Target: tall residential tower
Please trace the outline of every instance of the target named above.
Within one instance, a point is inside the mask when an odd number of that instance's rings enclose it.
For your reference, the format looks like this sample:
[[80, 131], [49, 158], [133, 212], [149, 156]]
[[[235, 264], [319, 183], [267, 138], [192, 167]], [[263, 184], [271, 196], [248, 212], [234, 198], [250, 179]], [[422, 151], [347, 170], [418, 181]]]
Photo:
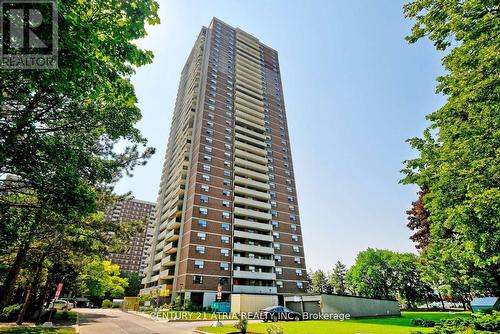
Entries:
[[224, 300], [232, 293], [279, 295], [291, 295], [305, 292], [306, 277], [303, 245], [297, 198], [277, 52], [242, 30], [230, 26], [214, 18], [208, 27], [203, 27], [182, 71], [160, 186], [152, 247], [142, 293], [158, 289], [164, 292], [159, 295], [167, 296], [180, 294], [194, 303], [205, 306], [215, 299], [218, 283], [222, 282]]

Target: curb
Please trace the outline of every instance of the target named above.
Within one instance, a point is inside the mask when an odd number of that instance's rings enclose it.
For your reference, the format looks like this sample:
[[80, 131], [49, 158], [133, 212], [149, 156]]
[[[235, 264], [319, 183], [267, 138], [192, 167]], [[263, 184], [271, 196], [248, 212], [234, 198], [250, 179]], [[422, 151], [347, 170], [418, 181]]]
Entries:
[[74, 325], [75, 331], [76, 334], [79, 334], [79, 330], [80, 330], [79, 326], [80, 322], [79, 323], [80, 319], [79, 314], [80, 313], [76, 312], [77, 314], [76, 325]]

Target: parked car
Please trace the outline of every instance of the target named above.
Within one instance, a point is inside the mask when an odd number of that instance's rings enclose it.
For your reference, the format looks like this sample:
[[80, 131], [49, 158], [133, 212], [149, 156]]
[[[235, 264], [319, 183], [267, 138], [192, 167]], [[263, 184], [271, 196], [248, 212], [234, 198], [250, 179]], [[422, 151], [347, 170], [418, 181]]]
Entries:
[[66, 298], [60, 298], [57, 300], [60, 300], [67, 301], [69, 305], [68, 304], [69, 308], [70, 309], [75, 308], [77, 304], [76, 301], [77, 300]]
[[283, 321], [296, 320], [294, 321], [302, 320], [302, 315], [299, 313], [282, 306], [274, 306], [263, 309], [259, 311], [259, 318], [265, 322], [271, 321], [275, 322], [280, 320]]
[[73, 307], [72, 303], [68, 302], [67, 300], [63, 300], [59, 299], [57, 300], [52, 300], [50, 304], [49, 305], [49, 309], [53, 309], [67, 311], [71, 310]]

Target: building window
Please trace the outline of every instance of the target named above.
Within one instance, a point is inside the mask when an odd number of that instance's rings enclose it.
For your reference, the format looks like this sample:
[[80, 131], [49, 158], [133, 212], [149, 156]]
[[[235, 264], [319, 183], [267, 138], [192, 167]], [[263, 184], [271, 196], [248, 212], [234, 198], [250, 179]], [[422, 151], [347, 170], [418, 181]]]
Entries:
[[231, 176], [231, 171], [227, 170], [224, 170], [223, 174], [225, 175], [223, 176]]
[[225, 186], [230, 186], [231, 184], [231, 180], [227, 179], [225, 179], [224, 178], [223, 183]]
[[275, 270], [276, 274], [281, 275], [282, 275], [282, 268], [280, 267], [276, 267]]
[[280, 233], [278, 232], [273, 232], [273, 235], [275, 239], [279, 239], [280, 237]]
[[224, 161], [224, 166], [229, 167], [231, 167], [231, 162], [229, 161]]
[[274, 243], [274, 249], [279, 250], [280, 250], [281, 247], [279, 243]]
[[203, 269], [204, 267], [204, 261], [202, 260], [195, 260], [195, 265], [194, 263], [195, 268], [199, 269]]
[[278, 217], [278, 212], [276, 210], [272, 210], [271, 213], [273, 218], [274, 216], [274, 218]]
[[298, 276], [302, 276], [302, 270], [300, 269], [296, 269], [296, 275]]
[[230, 225], [226, 223], [222, 223], [224, 224], [221, 224], [221, 229], [225, 231], [229, 231], [230, 229]]
[[294, 263], [296, 264], [300, 264], [301, 262], [300, 257], [294, 257]]
[[282, 260], [282, 256], [280, 255], [275, 255], [274, 257], [276, 262], [281, 262]]
[[209, 214], [208, 213], [208, 209], [206, 208], [199, 208], [199, 210], [200, 214], [205, 215]]
[[225, 271], [229, 270], [229, 263], [227, 262], [221, 262], [220, 264], [220, 268], [221, 270], [225, 270]]
[[272, 191], [270, 193], [271, 198], [276, 198], [277, 194], [276, 192]]
[[193, 283], [196, 284], [202, 284], [203, 282], [203, 277], [200, 275], [197, 275], [193, 276]]
[[271, 223], [274, 229], [278, 229], [279, 227], [279, 222], [277, 221], [272, 221]]
[[212, 162], [212, 158], [210, 156], [206, 155], [204, 155], [203, 159], [206, 161], [210, 162], [211, 160]]
[[204, 195], [201, 195], [200, 197], [200, 201], [203, 203], [208, 203], [209, 201], [209, 200], [208, 196]]
[[290, 195], [287, 196], [288, 201], [293, 202], [294, 202], [294, 197]]
[[296, 284], [297, 288], [302, 289], [303, 289], [303, 282], [298, 281], [297, 283], [296, 281]]
[[205, 146], [205, 151], [209, 153], [211, 153], [213, 150], [213, 148], [209, 146]]
[[225, 211], [223, 213], [222, 211], [222, 216], [223, 218], [228, 219], [230, 218], [230, 213]]
[[298, 241], [298, 235], [293, 234], [291, 238], [293, 241]]
[[205, 247], [203, 246], [196, 246], [196, 249], [195, 247], [196, 254], [205, 254]]
[[271, 206], [275, 208], [277, 207], [277, 202], [275, 201], [270, 201]]
[[210, 172], [211, 171], [211, 167], [208, 165], [203, 165], [203, 171]]
[[205, 241], [206, 239], [206, 233], [200, 232], [198, 232], [197, 235], [198, 240]]
[[228, 201], [222, 201], [223, 208], [224, 207], [229, 208], [230, 206], [230, 202]]
[[221, 249], [220, 252], [222, 256], [227, 257], [229, 256], [229, 250], [227, 249]]
[[203, 180], [207, 182], [210, 182], [210, 176], [205, 174], [203, 175], [202, 176]]
[[223, 190], [223, 195], [226, 196], [231, 196], [231, 191], [229, 190]]
[[298, 246], [293, 246], [293, 249], [295, 253], [299, 253], [300, 251]]
[[198, 225], [199, 227], [206, 228], [207, 226], [207, 221], [205, 220], [198, 220]]
[[227, 244], [229, 243], [229, 237], [227, 236], [221, 236], [221, 242]]
[[291, 224], [291, 226], [290, 226], [292, 231], [297, 231], [297, 225], [295, 224]]
[[294, 215], [289, 215], [289, 220], [292, 221], [296, 221], [296, 216]]
[[201, 185], [201, 189], [205, 192], [209, 192], [209, 186], [207, 185]]

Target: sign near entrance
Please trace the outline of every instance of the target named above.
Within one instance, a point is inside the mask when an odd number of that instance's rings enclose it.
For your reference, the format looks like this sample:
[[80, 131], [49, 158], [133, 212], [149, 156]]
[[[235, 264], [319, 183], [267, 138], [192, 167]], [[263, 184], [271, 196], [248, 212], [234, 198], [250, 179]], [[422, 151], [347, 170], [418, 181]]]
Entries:
[[58, 299], [63, 288], [63, 283], [58, 283], [54, 298], [54, 300], [57, 300]]

